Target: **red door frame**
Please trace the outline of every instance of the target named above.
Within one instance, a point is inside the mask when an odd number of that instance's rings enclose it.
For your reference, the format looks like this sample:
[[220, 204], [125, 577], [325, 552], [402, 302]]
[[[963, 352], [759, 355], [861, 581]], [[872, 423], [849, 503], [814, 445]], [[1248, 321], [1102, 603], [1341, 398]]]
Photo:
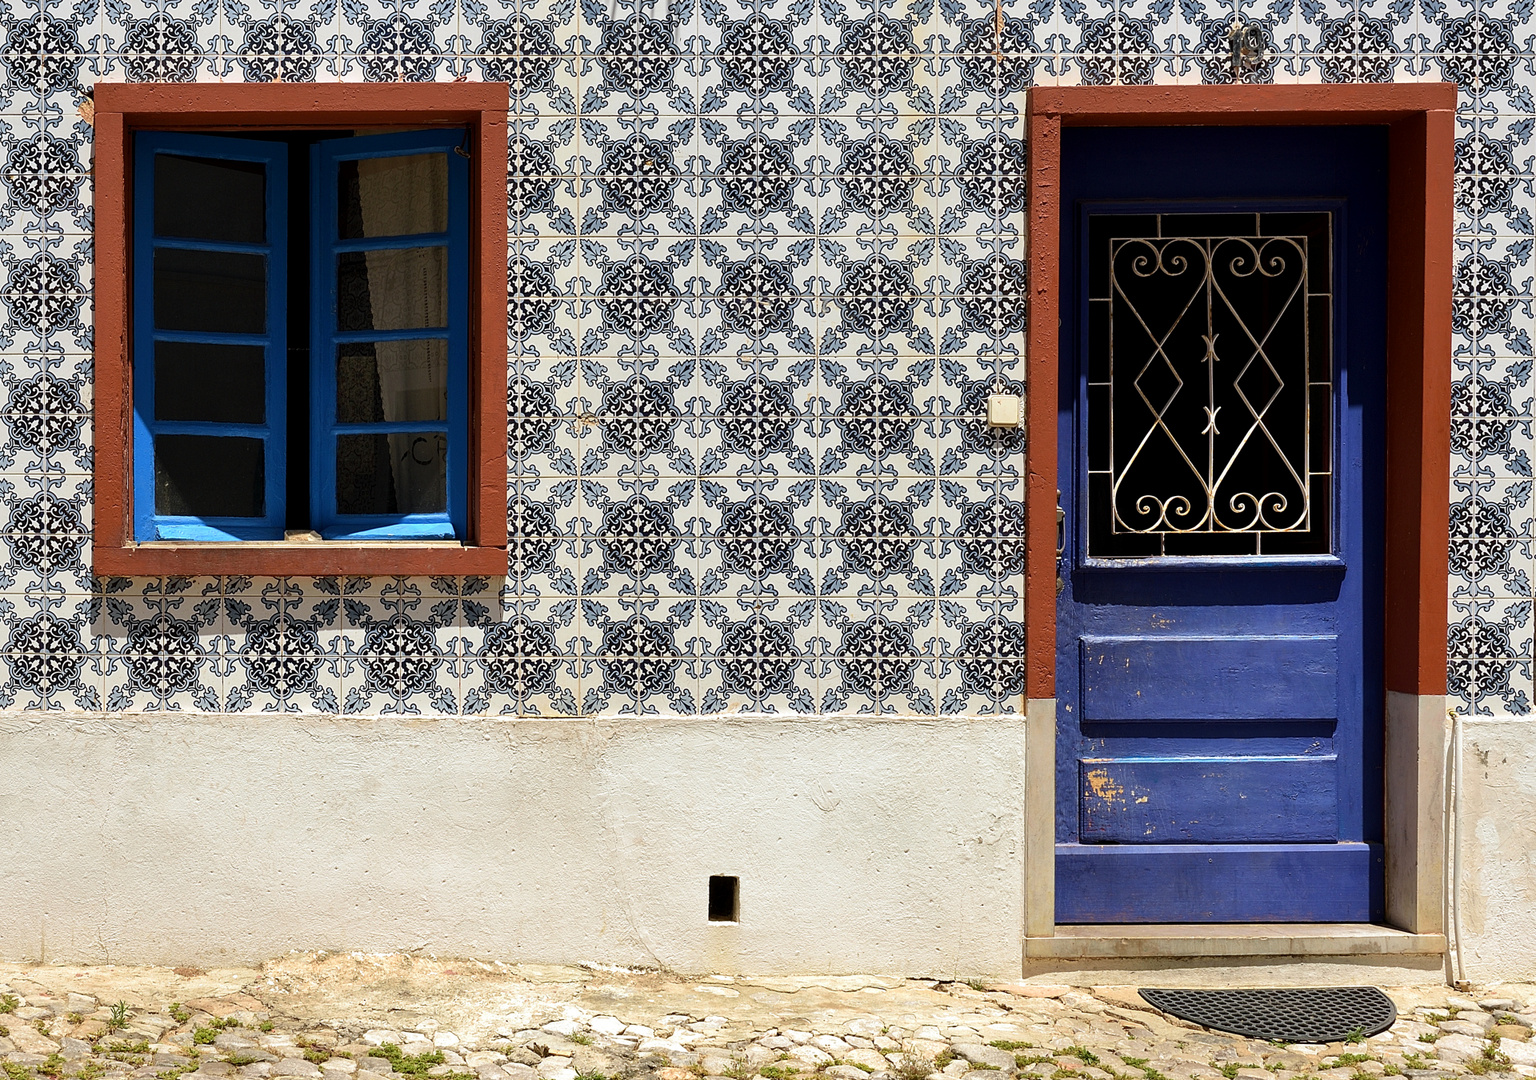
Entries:
[[1088, 87], [1034, 88], [1028, 95], [1029, 199], [1029, 321], [1027, 335], [1027, 394], [1026, 687], [1029, 700], [1055, 697], [1056, 611], [1056, 529], [1061, 130], [1064, 126], [1311, 125], [1388, 125], [1389, 137], [1385, 689], [1405, 694], [1443, 696], [1446, 691], [1447, 578], [1452, 294], [1454, 83], [1371, 85]]

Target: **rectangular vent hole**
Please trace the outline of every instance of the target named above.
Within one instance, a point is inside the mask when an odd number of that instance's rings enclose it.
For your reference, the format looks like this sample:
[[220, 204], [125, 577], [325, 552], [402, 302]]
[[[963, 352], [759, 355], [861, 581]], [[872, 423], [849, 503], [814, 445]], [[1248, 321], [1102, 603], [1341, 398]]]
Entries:
[[708, 883], [708, 919], [712, 922], [739, 922], [739, 878], [735, 876], [710, 876]]

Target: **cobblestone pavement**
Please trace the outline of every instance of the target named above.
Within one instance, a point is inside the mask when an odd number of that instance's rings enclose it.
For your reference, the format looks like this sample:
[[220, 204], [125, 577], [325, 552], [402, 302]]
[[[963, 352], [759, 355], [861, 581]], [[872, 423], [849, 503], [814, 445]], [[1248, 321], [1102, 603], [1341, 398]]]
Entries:
[[1503, 987], [1463, 994], [1437, 987], [1388, 988], [1401, 1014], [1391, 1031], [1354, 1043], [1282, 1046], [1201, 1030], [1149, 1009], [1129, 986], [1082, 990], [867, 977], [781, 978], [686, 978], [660, 972], [443, 961], [417, 956], [332, 955], [293, 954], [260, 967], [223, 970], [0, 965], [0, 1054], [7, 1080], [227, 1080], [291, 1076], [311, 1080], [622, 1080], [1024, 1080], [1162, 1080], [1360, 1080], [1382, 1076], [1536, 1075], [1536, 987]]

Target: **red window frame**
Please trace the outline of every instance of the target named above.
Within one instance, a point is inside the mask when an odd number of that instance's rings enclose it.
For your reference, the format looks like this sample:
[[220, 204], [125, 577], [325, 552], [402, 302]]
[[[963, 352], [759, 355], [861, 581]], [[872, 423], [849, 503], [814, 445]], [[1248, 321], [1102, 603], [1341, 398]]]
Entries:
[[[504, 575], [506, 571], [506, 303], [506, 199], [508, 86], [504, 83], [390, 84], [111, 84], [95, 86], [94, 521], [92, 551], [95, 574], [138, 576]], [[132, 529], [131, 207], [132, 137], [134, 130], [302, 129], [330, 127], [433, 126], [450, 124], [468, 127], [471, 159], [468, 519], [466, 541], [135, 542]]]

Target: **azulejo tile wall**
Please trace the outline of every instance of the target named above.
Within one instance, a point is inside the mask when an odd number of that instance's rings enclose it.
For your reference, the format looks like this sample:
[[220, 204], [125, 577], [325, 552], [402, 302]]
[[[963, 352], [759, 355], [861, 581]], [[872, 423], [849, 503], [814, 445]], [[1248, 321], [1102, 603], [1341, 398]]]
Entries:
[[[1526, 712], [1531, 705], [1533, 532], [1531, 351], [1536, 37], [1529, 0], [1270, 0], [1031, 0], [556, 0], [2, 0], [4, 206], [0, 210], [5, 424], [0, 471], [7, 555], [0, 573], [5, 707], [62, 710], [314, 711], [556, 715], [736, 711], [973, 713], [1017, 710], [1022, 692], [1022, 440], [985, 428], [980, 403], [991, 389], [1021, 390], [1025, 291], [1023, 94], [1031, 83], [1227, 81], [1226, 32], [1238, 15], [1263, 29], [1258, 81], [1454, 80], [1459, 86], [1451, 667], [1454, 701], [1473, 710]], [[509, 571], [507, 579], [94, 579], [90, 567], [90, 128], [78, 107], [96, 80], [401, 81], [483, 78], [510, 82]]]

